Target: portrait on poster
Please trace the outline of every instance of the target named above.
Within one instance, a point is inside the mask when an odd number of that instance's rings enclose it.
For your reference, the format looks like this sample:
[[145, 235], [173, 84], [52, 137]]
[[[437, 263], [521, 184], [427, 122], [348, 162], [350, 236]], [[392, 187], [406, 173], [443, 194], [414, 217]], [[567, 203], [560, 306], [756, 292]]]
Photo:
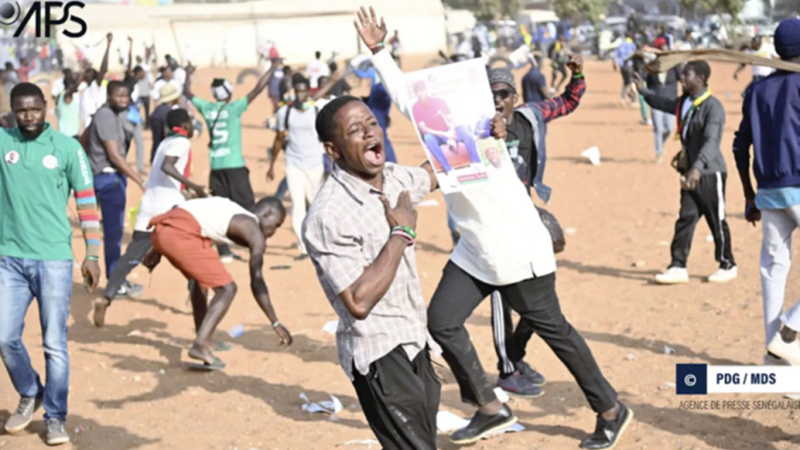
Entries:
[[472, 60], [409, 73], [407, 86], [414, 101], [411, 108], [412, 120], [427, 157], [434, 169], [441, 189], [446, 194], [472, 188], [504, 176], [516, 176], [504, 142], [493, 138], [490, 131], [490, 122], [496, 113], [485, 68], [481, 60]]

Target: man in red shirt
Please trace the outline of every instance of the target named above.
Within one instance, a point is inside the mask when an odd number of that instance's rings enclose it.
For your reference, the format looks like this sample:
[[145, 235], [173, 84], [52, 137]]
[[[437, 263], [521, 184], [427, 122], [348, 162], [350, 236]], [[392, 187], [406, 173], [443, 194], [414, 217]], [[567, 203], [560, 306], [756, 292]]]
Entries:
[[440, 165], [446, 174], [453, 169], [441, 147], [445, 143], [451, 151], [455, 151], [458, 142], [463, 143], [469, 153], [472, 165], [477, 165], [481, 163], [481, 159], [478, 153], [474, 135], [467, 126], [454, 124], [448, 104], [442, 99], [429, 96], [429, 88], [425, 80], [419, 80], [414, 85], [415, 94], [418, 100], [412, 109], [412, 116], [417, 123], [418, 128], [428, 150]]
[[23, 58], [20, 61], [20, 67], [16, 70], [19, 77], [20, 82], [29, 82], [29, 73], [35, 69], [36, 65], [35, 61], [29, 64], [27, 59]]

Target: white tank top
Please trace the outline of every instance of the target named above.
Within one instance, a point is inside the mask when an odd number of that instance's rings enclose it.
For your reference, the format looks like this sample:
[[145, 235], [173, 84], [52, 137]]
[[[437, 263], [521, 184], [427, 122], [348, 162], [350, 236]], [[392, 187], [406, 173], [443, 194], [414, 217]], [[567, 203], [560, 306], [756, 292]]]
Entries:
[[187, 211], [196, 219], [201, 228], [202, 236], [210, 239], [215, 242], [230, 244], [234, 243], [227, 236], [228, 227], [232, 219], [235, 215], [246, 215], [258, 221], [256, 215], [237, 204], [226, 198], [220, 197], [209, 197], [207, 198], [195, 199], [187, 201], [177, 206]]

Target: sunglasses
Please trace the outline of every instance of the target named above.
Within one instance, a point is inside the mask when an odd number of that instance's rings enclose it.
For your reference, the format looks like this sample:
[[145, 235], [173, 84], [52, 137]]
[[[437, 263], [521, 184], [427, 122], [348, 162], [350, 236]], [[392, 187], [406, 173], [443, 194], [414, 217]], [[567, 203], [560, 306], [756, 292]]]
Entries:
[[509, 98], [513, 93], [510, 89], [500, 89], [502, 90], [492, 91], [492, 94], [494, 98], [498, 98], [498, 96], [501, 100], [505, 100]]

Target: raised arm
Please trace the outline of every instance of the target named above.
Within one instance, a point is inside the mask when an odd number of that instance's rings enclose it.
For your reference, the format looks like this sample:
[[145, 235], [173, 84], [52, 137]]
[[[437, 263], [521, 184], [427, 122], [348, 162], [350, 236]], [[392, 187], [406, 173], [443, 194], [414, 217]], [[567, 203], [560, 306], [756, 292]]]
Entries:
[[129, 45], [128, 54], [128, 58], [126, 70], [126, 75], [131, 75], [132, 69], [132, 64], [133, 58], [132, 54], [133, 50], [133, 40], [129, 35], [128, 39]]
[[335, 85], [341, 78], [341, 72], [337, 71], [330, 77], [324, 85], [320, 86], [316, 92], [310, 96], [312, 100], [317, 100], [326, 97]]
[[288, 331], [280, 324], [271, 301], [269, 291], [263, 276], [263, 256], [266, 249], [266, 239], [258, 224], [252, 217], [243, 215], [236, 215], [230, 222], [227, 235], [239, 243], [247, 245], [250, 250], [249, 268], [251, 281], [251, 291], [257, 303], [268, 319], [281, 340], [281, 344], [291, 345], [292, 338]]
[[645, 87], [644, 83], [638, 73], [634, 73], [633, 77], [633, 81], [638, 91], [649, 105], [653, 108], [670, 114], [675, 114], [680, 99], [674, 99], [657, 95], [652, 91]]
[[357, 30], [363, 41], [373, 53], [373, 64], [380, 76], [383, 84], [399, 111], [411, 120], [412, 99], [408, 98], [406, 91], [406, 80], [405, 76], [392, 57], [390, 51], [385, 48], [384, 42], [387, 32], [385, 22], [382, 18], [379, 24], [374, 10], [371, 6], [368, 13], [363, 7], [357, 12], [358, 20], [354, 22]]
[[104, 78], [108, 70], [109, 53], [113, 37], [113, 33], [107, 33], [106, 40], [107, 44], [101, 64], [100, 68], [97, 75], [96, 81], [98, 85], [101, 85]]
[[545, 122], [549, 122], [553, 120], [571, 114], [579, 105], [582, 97], [586, 90], [586, 85], [583, 73], [583, 60], [581, 56], [577, 55], [571, 57], [568, 66], [572, 72], [572, 77], [570, 82], [566, 87], [564, 93], [560, 96], [530, 105], [539, 109], [542, 113]]
[[[189, 65], [185, 68], [186, 74], [186, 78], [184, 84], [183, 96], [190, 101], [193, 101], [194, 96], [191, 90], [191, 84], [192, 76], [195, 71], [195, 66]], [[248, 103], [250, 101], [248, 96]]]
[[[247, 95], [247, 100], [248, 104], [252, 103], [252, 102], [268, 85], [271, 77], [274, 72], [280, 63], [280, 59], [273, 59], [270, 69], [265, 72], [258, 80], [256, 85]], [[187, 86], [188, 84], [188, 74], [187, 76]]]

